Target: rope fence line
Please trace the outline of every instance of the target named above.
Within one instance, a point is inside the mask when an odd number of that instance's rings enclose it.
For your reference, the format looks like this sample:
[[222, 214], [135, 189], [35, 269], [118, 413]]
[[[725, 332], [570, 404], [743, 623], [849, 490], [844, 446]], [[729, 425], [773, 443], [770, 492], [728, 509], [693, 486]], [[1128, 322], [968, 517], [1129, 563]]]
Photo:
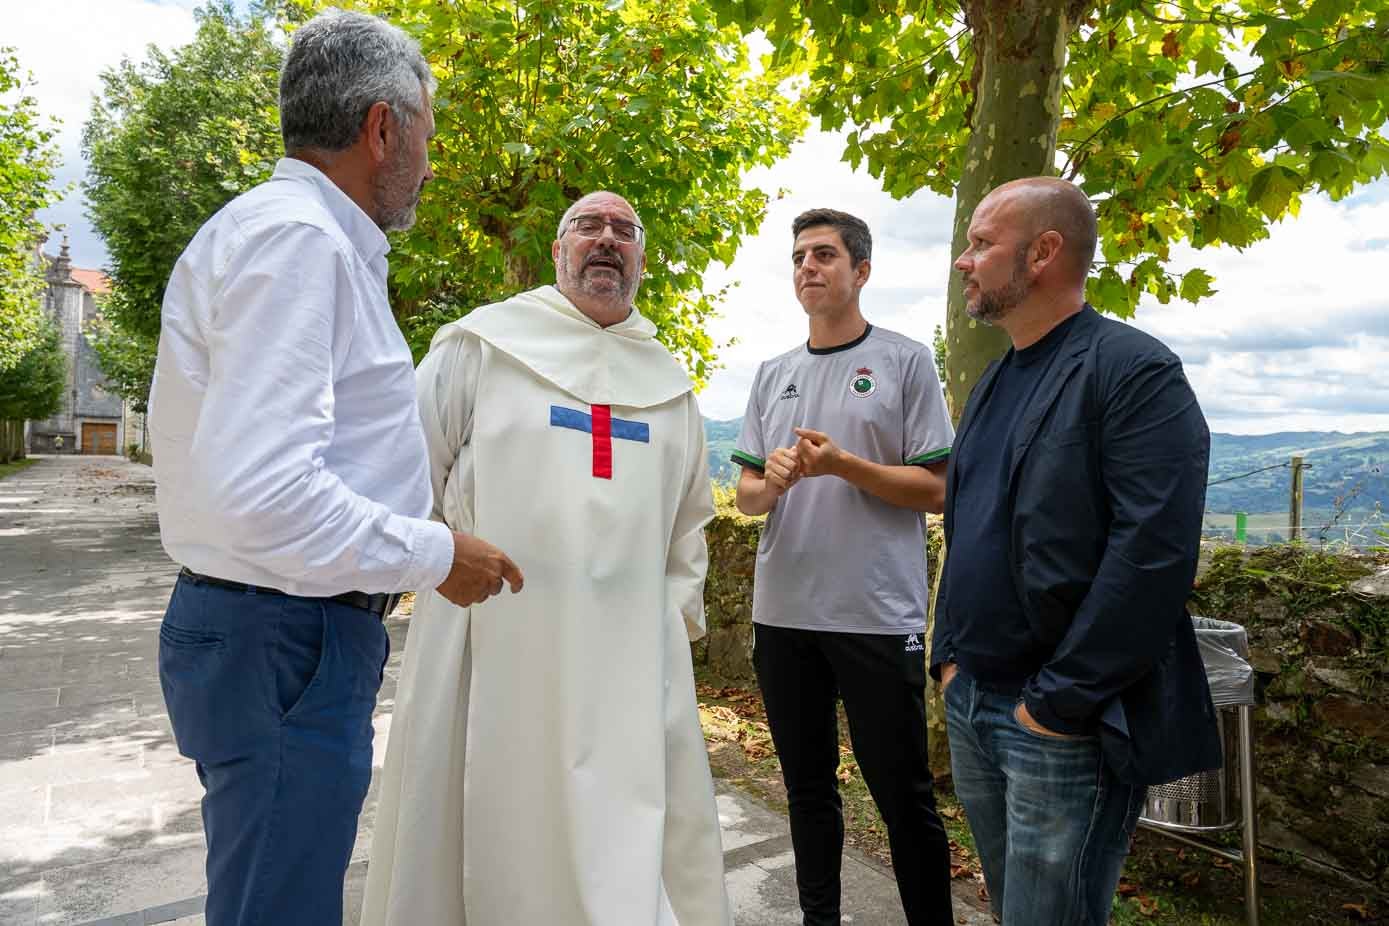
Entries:
[[[1329, 506], [1303, 511], [1304, 488], [1302, 474], [1314, 466], [1296, 454], [1290, 461], [1277, 463], [1246, 472], [1209, 481], [1207, 487], [1233, 482], [1275, 470], [1292, 469], [1287, 520], [1275, 525], [1268, 523], [1268, 516], [1274, 512], [1259, 512], [1252, 516], [1244, 511], [1206, 511], [1203, 518], [1202, 535], [1209, 537], [1232, 537], [1239, 543], [1250, 542], [1257, 546], [1265, 542], [1262, 538], [1267, 535], [1269, 544], [1289, 541], [1344, 544], [1355, 549], [1389, 548], [1389, 523], [1386, 519], [1384, 503], [1376, 500], [1371, 508], [1351, 507], [1351, 502], [1361, 495], [1369, 475], [1379, 476], [1384, 472], [1383, 464], [1375, 465], [1347, 491], [1337, 493]], [[1234, 517], [1234, 527], [1216, 521]], [[1312, 516], [1311, 524], [1304, 520], [1307, 515]]]
[[[1221, 478], [1216, 480], [1208, 481], [1207, 488], [1217, 485], [1242, 479], [1265, 472], [1282, 468], [1289, 468], [1291, 464], [1288, 462], [1284, 462], [1264, 467], [1245, 473], [1239, 475]], [[1304, 468], [1310, 468], [1311, 464], [1303, 464]]]

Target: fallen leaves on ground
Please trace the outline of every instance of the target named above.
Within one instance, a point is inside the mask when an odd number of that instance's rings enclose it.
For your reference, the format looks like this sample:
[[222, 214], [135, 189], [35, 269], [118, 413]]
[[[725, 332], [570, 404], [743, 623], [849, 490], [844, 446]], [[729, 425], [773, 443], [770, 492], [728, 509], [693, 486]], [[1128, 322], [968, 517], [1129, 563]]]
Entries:
[[701, 711], [714, 719], [726, 724], [735, 725], [740, 723], [741, 719], [737, 713], [727, 706], [721, 705], [701, 705]]
[[[774, 752], [769, 729], [761, 710], [761, 702], [755, 691], [730, 687], [716, 688], [706, 685], [697, 685], [702, 728], [708, 741], [733, 743], [739, 746], [748, 760], [756, 762], [772, 756]], [[713, 701], [721, 701], [727, 703], [708, 703]]]
[[1341, 905], [1341, 910], [1349, 914], [1354, 918], [1361, 921], [1370, 921], [1373, 915], [1367, 904], [1345, 903]]

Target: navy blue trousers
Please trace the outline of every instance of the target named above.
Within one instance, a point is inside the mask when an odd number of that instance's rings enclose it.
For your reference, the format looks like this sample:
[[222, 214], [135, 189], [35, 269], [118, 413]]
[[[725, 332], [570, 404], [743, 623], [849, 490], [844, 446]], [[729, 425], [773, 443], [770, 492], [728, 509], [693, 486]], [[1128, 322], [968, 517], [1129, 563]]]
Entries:
[[160, 630], [159, 664], [161, 684], [179, 751], [194, 761], [205, 790], [202, 814], [208, 848], [206, 921], [209, 926], [341, 926], [344, 879], [371, 773], [372, 715], [390, 645], [381, 620], [363, 609], [326, 600], [225, 589], [180, 576]]

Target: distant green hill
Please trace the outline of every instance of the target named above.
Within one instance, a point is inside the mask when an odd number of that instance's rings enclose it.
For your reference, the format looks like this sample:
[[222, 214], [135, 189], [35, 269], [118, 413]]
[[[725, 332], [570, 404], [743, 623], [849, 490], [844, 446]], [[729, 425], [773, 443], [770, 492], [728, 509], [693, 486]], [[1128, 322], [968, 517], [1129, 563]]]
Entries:
[[[1208, 489], [1208, 508], [1213, 510], [1274, 511], [1288, 508], [1290, 472], [1286, 465], [1293, 455], [1301, 455], [1310, 468], [1304, 471], [1304, 508], [1329, 509], [1343, 503], [1347, 510], [1373, 510], [1375, 503], [1389, 501], [1389, 433], [1288, 432], [1264, 435], [1212, 434], [1211, 481], [1220, 483]], [[1271, 465], [1279, 468], [1226, 482], [1219, 481]]]
[[705, 417], [704, 422], [708, 443], [709, 465], [711, 477], [717, 482], [731, 484], [736, 482], [739, 467], [732, 463], [730, 458], [740, 432], [742, 417], [726, 421], [716, 421]]
[[[1207, 510], [1212, 513], [1267, 513], [1288, 511], [1290, 472], [1286, 465], [1293, 454], [1300, 454], [1311, 468], [1304, 472], [1304, 523], [1329, 520], [1339, 504], [1347, 515], [1361, 521], [1381, 503], [1389, 506], [1389, 432], [1346, 433], [1334, 432], [1289, 432], [1259, 435], [1212, 434], [1210, 480], [1219, 484], [1208, 487]], [[705, 420], [711, 476], [719, 482], [735, 482], [738, 468], [729, 461], [741, 426], [741, 418], [725, 421]], [[1266, 467], [1277, 467], [1242, 478], [1220, 481]]]

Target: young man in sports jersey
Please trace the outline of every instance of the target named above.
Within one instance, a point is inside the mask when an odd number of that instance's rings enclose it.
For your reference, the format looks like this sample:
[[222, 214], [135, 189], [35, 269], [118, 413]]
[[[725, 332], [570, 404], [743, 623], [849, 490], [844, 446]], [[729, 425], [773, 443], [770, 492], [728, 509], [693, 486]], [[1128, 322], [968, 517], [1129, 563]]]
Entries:
[[871, 235], [864, 221], [833, 209], [803, 212], [793, 223], [794, 292], [809, 318], [809, 341], [760, 365], [732, 459], [742, 466], [736, 505], [748, 515], [769, 514], [758, 551], [754, 592], [754, 662], [788, 795], [799, 898], [806, 926], [839, 924], [843, 819], [836, 774], [839, 763], [836, 700], [844, 701], [856, 760], [886, 824], [902, 904], [911, 926], [952, 923], [948, 839], [936, 810], [926, 750], [924, 633], [927, 601], [923, 513], [943, 510], [945, 472], [953, 434], [930, 349], [903, 335], [870, 325], [860, 312], [860, 293], [870, 276]]

